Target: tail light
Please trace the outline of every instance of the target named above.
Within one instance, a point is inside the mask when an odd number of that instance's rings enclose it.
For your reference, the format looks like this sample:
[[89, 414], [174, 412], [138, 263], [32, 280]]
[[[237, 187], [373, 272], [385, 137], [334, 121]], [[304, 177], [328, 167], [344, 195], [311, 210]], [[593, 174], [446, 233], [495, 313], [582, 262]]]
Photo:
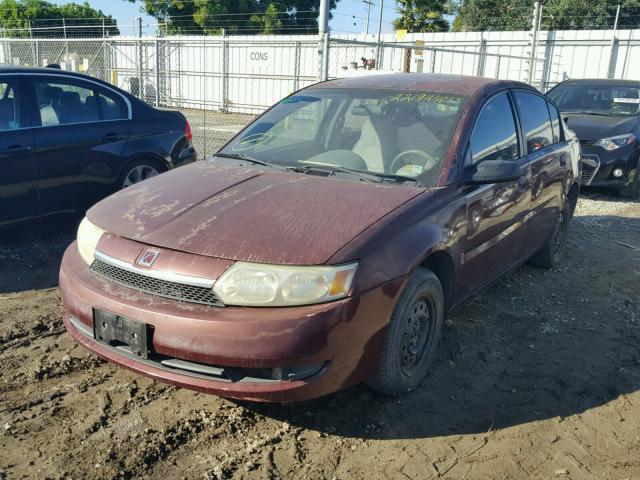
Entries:
[[190, 125], [188, 121], [186, 121], [185, 130], [185, 136], [188, 142], [191, 142], [193, 137]]

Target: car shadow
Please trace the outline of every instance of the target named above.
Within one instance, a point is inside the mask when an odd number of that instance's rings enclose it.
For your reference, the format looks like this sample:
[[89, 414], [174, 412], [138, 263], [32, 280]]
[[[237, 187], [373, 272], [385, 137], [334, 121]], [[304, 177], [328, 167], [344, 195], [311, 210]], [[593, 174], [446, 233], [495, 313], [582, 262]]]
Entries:
[[67, 246], [74, 240], [79, 220], [76, 216], [62, 216], [41, 221], [9, 227], [0, 230], [0, 294], [36, 289], [55, 287], [58, 283], [58, 273], [63, 254]]
[[312, 401], [284, 405], [241, 403], [245, 408], [292, 425], [347, 437], [378, 439], [401, 439], [485, 432], [515, 425], [553, 418], [559, 420], [608, 403], [622, 395], [640, 390], [640, 294], [637, 287], [640, 275], [640, 218], [592, 215], [575, 218], [571, 227], [566, 256], [560, 267], [550, 272], [523, 265], [449, 314], [441, 344], [430, 374], [419, 389], [401, 398], [382, 397], [365, 386], [358, 386]]

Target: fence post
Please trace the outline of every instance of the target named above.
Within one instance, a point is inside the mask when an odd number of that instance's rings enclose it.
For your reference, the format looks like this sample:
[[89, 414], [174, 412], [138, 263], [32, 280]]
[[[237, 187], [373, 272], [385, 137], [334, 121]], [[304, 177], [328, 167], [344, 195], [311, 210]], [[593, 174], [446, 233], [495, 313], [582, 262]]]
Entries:
[[530, 84], [532, 84], [534, 79], [536, 67], [536, 56], [538, 32], [540, 12], [540, 2], [536, 1], [534, 4], [534, 9], [532, 22], [531, 41], [531, 48], [527, 81]]
[[103, 54], [103, 79], [111, 84], [111, 80], [109, 75], [108, 60], [107, 43], [104, 39], [102, 42]]
[[223, 112], [227, 112], [228, 105], [229, 91], [228, 72], [229, 54], [228, 41], [223, 39], [222, 44], [222, 108]]
[[159, 108], [160, 102], [160, 61], [159, 40], [156, 35], [155, 42], [155, 79], [156, 83], [155, 94], [155, 106]]
[[477, 76], [484, 76], [485, 71], [486, 53], [486, 40], [484, 37], [484, 32], [480, 32], [480, 40], [478, 50], [478, 59], [477, 72]]
[[138, 53], [137, 57], [138, 61], [137, 69], [138, 79], [138, 97], [144, 100], [144, 95], [143, 72], [143, 62], [142, 39], [142, 18], [137, 16], [138, 30], [138, 39], [137, 43], [138, 47]]
[[299, 88], [300, 66], [300, 54], [301, 46], [300, 42], [295, 42], [294, 66], [294, 74], [293, 91], [297, 91]]
[[322, 80], [328, 80], [329, 76], [329, 64], [330, 42], [330, 36], [329, 32], [325, 32], [323, 40], [323, 45], [322, 68]]
[[69, 56], [69, 45], [68, 41], [66, 25], [66, 21], [64, 17], [62, 18], [63, 26], [63, 32], [65, 40], [65, 56], [64, 58], [65, 68], [68, 68], [67, 64]]

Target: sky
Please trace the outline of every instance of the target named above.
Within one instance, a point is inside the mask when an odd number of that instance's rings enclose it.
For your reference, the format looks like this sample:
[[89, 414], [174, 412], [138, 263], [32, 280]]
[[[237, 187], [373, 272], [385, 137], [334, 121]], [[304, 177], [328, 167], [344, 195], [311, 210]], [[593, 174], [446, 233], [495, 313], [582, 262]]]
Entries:
[[[87, 0], [93, 8], [101, 10], [106, 14], [115, 17], [122, 35], [133, 35], [134, 17], [143, 16], [144, 34], [152, 34], [156, 31], [154, 26], [156, 22], [154, 18], [140, 12], [141, 2], [134, 3], [124, 0]], [[353, 33], [361, 33], [365, 31], [365, 22], [367, 6], [362, 0], [340, 0], [337, 7], [333, 12], [333, 18], [330, 23], [331, 30], [338, 34]], [[373, 4], [371, 7], [369, 33], [377, 33], [380, 5], [383, 1], [382, 33], [393, 31], [391, 23], [396, 16], [395, 0], [371, 0]], [[57, 4], [63, 4], [73, 2], [82, 4], [84, 0], [49, 0]]]

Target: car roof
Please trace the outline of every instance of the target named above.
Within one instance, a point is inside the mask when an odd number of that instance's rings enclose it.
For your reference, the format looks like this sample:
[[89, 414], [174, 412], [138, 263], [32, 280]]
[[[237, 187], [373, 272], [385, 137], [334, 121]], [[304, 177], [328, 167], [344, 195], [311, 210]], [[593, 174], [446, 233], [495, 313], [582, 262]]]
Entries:
[[523, 88], [536, 90], [532, 87], [522, 82], [507, 80], [499, 80], [490, 78], [469, 76], [425, 73], [408, 73], [378, 74], [374, 73], [370, 75], [337, 79], [318, 83], [308, 88], [366, 89], [388, 89], [414, 91], [423, 91], [471, 96], [481, 91], [486, 92], [506, 88]]
[[557, 85], [568, 84], [577, 84], [600, 85], [625, 86], [636, 87], [640, 87], [640, 81], [635, 80], [623, 79], [573, 79], [565, 80]]
[[56, 75], [60, 75], [76, 77], [80, 79], [85, 79], [101, 83], [114, 89], [114, 86], [98, 78], [89, 75], [61, 69], [53, 67], [35, 67], [19, 66], [8, 64], [0, 64], [0, 74], [37, 74]]
[[[71, 71], [63, 70], [59, 68], [51, 67], [38, 67], [18, 66], [10, 64], [0, 64], [0, 73], [23, 73], [46, 74], [59, 74], [76, 76], [80, 78], [85, 78], [90, 76], [83, 74]], [[93, 80], [95, 78], [89, 77]]]

